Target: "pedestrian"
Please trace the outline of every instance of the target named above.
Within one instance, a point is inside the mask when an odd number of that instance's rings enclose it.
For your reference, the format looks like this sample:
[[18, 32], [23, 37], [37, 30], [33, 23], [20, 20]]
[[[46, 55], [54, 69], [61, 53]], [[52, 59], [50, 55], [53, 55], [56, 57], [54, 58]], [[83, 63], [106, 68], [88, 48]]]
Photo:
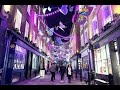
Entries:
[[73, 74], [73, 72], [71, 64], [68, 64], [67, 69], [67, 71], [68, 83], [71, 83], [71, 79]]
[[61, 83], [65, 81], [62, 80], [64, 80], [64, 76], [66, 69], [66, 67], [62, 64], [61, 63], [60, 69], [61, 81], [60, 80]]
[[56, 65], [56, 70], [58, 74], [58, 65]]
[[56, 68], [55, 63], [52, 63], [51, 68], [50, 66], [51, 77], [51, 81], [54, 81], [55, 79], [55, 74]]
[[109, 85], [113, 85], [114, 84], [113, 81], [113, 75], [111, 73], [108, 75], [109, 79]]

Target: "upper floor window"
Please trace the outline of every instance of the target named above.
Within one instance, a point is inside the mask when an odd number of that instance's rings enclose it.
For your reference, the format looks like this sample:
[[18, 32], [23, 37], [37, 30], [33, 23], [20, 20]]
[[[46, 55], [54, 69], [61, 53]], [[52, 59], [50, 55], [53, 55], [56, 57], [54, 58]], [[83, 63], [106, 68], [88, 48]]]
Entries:
[[35, 26], [37, 22], [37, 15], [35, 11], [34, 13], [34, 22]]
[[28, 37], [29, 29], [29, 24], [26, 20], [25, 32], [25, 37]]
[[31, 5], [28, 5], [27, 10], [27, 11], [30, 16]]
[[17, 11], [15, 17], [15, 29], [16, 27], [19, 31], [20, 32], [21, 23], [22, 17], [22, 16], [21, 12], [17, 9]]
[[113, 17], [112, 16], [111, 5], [103, 5], [102, 7], [103, 11], [104, 15], [103, 13], [103, 19], [104, 17], [103, 22], [104, 27], [108, 22], [112, 21]]
[[86, 27], [86, 30], [84, 31], [84, 35], [85, 45], [87, 43], [89, 39], [88, 36], [88, 29]]
[[84, 38], [82, 33], [81, 38], [81, 46], [84, 46]]
[[93, 36], [99, 33], [98, 28], [98, 24], [97, 17], [95, 16], [92, 21], [92, 36]]

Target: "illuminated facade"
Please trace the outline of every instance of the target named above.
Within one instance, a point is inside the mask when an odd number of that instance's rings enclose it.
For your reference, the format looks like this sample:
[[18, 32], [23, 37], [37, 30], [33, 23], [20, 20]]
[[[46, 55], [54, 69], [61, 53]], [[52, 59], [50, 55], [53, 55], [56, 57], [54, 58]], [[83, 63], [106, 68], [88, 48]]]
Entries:
[[[118, 16], [120, 9], [120, 5], [94, 5], [94, 8], [90, 15], [89, 15], [86, 23], [85, 24], [80, 26], [81, 28], [81, 49], [80, 54], [81, 52], [81, 58], [83, 62], [83, 63], [87, 65], [89, 67], [84, 67], [84, 65], [83, 66], [83, 78], [86, 78], [87, 80], [87, 73], [90, 69], [95, 70], [96, 76], [96, 78], [100, 79], [104, 79], [105, 81], [109, 81], [108, 75], [111, 74], [113, 75], [114, 84], [117, 85], [120, 83], [119, 79], [120, 77], [119, 73], [119, 69], [117, 69], [119, 66], [119, 60], [120, 54], [118, 53], [119, 51], [120, 46], [119, 42], [120, 38], [119, 40], [120, 35], [117, 33], [120, 33], [119, 26], [120, 26], [119, 22], [119, 14]], [[87, 22], [87, 25], [84, 25], [86, 24]], [[116, 30], [115, 28], [116, 26]], [[111, 32], [113, 33], [110, 33]]]
[[[5, 45], [1, 47], [0, 52], [2, 52], [2, 55], [0, 55], [1, 59], [0, 60], [0, 69], [3, 68], [3, 71], [1, 75], [0, 76], [0, 83], [2, 84], [6, 84], [15, 83], [25, 79], [28, 79], [34, 77], [39, 74], [40, 69], [44, 69], [47, 64], [46, 57], [46, 56], [44, 53], [49, 54], [50, 54], [49, 50], [48, 49], [48, 44], [46, 41], [47, 36], [45, 32], [47, 28], [43, 23], [42, 25], [41, 19], [44, 23], [45, 21], [45, 19], [40, 17], [40, 20], [37, 16], [37, 14], [42, 14], [42, 7], [38, 5], [2, 5], [2, 8], [0, 14], [0, 18], [4, 18], [1, 20], [0, 27], [1, 32], [0, 37], [1, 35], [3, 40], [1, 40]], [[40, 33], [40, 32], [43, 34], [42, 36]], [[7, 17], [2, 17], [5, 16]], [[4, 34], [7, 33], [6, 35]], [[41, 52], [45, 52], [43, 53]], [[9, 39], [6, 39], [7, 38]]]

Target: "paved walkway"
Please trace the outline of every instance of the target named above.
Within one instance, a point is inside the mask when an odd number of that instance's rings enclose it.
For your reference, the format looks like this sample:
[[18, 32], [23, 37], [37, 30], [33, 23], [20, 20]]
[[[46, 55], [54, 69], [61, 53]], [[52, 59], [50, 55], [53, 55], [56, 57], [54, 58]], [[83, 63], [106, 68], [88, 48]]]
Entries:
[[46, 74], [48, 75], [45, 75], [45, 77], [42, 77], [38, 76], [30, 80], [26, 80], [21, 82], [15, 85], [88, 85], [83, 81], [84, 82], [80, 82], [80, 80], [76, 80], [74, 79], [70, 82], [72, 83], [68, 83], [68, 80], [65, 74], [64, 82], [62, 83], [60, 83], [60, 75], [58, 74], [56, 74], [56, 80], [55, 78], [54, 82], [51, 82], [50, 78], [51, 80], [51, 75], [50, 74]]

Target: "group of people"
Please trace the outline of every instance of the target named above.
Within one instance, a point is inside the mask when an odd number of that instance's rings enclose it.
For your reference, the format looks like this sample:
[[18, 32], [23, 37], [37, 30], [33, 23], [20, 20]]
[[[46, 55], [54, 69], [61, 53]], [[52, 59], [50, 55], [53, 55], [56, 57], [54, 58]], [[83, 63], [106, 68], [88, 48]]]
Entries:
[[[59, 69], [58, 68], [57, 66], [57, 70], [59, 70], [59, 72], [61, 77], [61, 82], [60, 80], [61, 83], [65, 81], [62, 80], [64, 80], [64, 76], [66, 72], [68, 79], [68, 83], [71, 83], [71, 79], [73, 75], [73, 70], [71, 64], [68, 64], [67, 68], [66, 66], [63, 65], [65, 64], [61, 64], [59, 68]], [[54, 81], [55, 79], [56, 67], [55, 63], [52, 63], [51, 68], [50, 66], [51, 77], [51, 81]]]

